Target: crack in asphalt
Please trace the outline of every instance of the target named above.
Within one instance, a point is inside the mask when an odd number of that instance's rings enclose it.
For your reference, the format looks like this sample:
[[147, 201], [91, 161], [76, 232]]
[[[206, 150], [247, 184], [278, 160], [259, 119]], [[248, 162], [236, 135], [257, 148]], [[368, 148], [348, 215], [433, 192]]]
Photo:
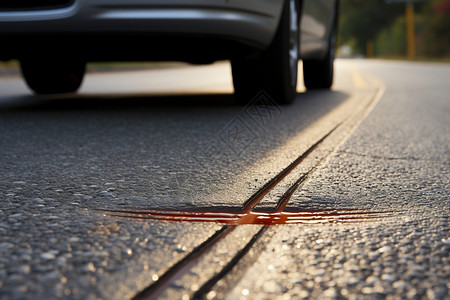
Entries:
[[[265, 184], [244, 203], [240, 213], [214, 212], [163, 211], [143, 209], [138, 211], [126, 210], [104, 210], [109, 216], [171, 221], [210, 222], [221, 222], [227, 224], [218, 231], [163, 274], [159, 279], [136, 295], [133, 300], [156, 299], [170, 284], [174, 282], [184, 274], [198, 261], [227, 235], [229, 235], [239, 224], [260, 224], [264, 225], [238, 253], [216, 274], [200, 287], [194, 295], [195, 300], [203, 298], [210, 292], [217, 282], [226, 276], [250, 250], [255, 243], [262, 237], [269, 225], [289, 223], [289, 212], [284, 211], [292, 195], [318, 166], [335, 151], [338, 146], [352, 133], [373, 108], [384, 92], [384, 88], [380, 88], [368, 104], [361, 109], [349, 114], [345, 119], [330, 130], [293, 162]], [[339, 128], [350, 122], [350, 130], [344, 133], [344, 137], [311, 168], [290, 186], [279, 200], [273, 212], [269, 213], [260, 213], [253, 211], [256, 205], [291, 172], [296, 168]], [[321, 222], [353, 220], [376, 218], [378, 214], [383, 214], [387, 212], [369, 212], [345, 210], [328, 210], [330, 211], [310, 212], [293, 212], [299, 223]], [[356, 118], [355, 124], [351, 124], [353, 118]], [[250, 217], [251, 221], [241, 222]]]
[[[227, 226], [226, 225], [207, 240], [196, 248], [162, 275], [158, 280], [136, 295], [132, 300], [156, 299], [164, 289], [179, 278], [207, 252], [216, 244], [235, 229], [236, 225]], [[338, 128], [343, 124], [339, 123], [301, 155], [292, 163], [259, 189], [256, 193], [245, 202], [242, 208], [241, 217], [250, 216], [254, 207], [263, 199], [265, 195], [279, 183], [321, 144]], [[183, 221], [190, 221], [186, 214], [193, 213], [193, 221], [203, 221], [198, 215], [207, 214], [208, 219], [211, 219], [211, 212], [202, 213], [198, 212], [178, 212], [174, 211], [170, 212], [164, 212], [153, 210], [153, 218], [150, 210], [133, 211], [129, 210], [102, 210], [112, 217], [125, 217], [164, 220]], [[264, 226], [230, 261], [219, 273], [214, 276], [197, 291], [195, 297], [200, 298], [236, 265], [243, 256], [250, 250], [252, 246], [263, 234], [268, 226]], [[302, 181], [298, 181], [289, 190], [292, 194], [298, 187]], [[308, 221], [315, 216], [302, 216], [302, 221]], [[174, 217], [163, 219], [168, 213], [171, 213]], [[278, 211], [287, 204], [277, 206]], [[289, 218], [281, 218], [277, 215], [277, 219], [286, 220]], [[286, 203], [289, 198], [284, 197]], [[223, 211], [220, 217], [224, 218]], [[282, 214], [281, 211], [276, 214]], [[237, 214], [228, 214], [233, 216]], [[217, 218], [213, 221], [217, 222]]]
[[204, 242], [198, 246], [191, 252], [167, 271], [160, 277], [158, 278], [156, 282], [140, 292], [132, 299], [134, 300], [151, 299], [155, 299], [172, 283], [180, 277], [187, 271], [191, 268], [193, 264], [197, 261], [207, 252], [215, 245], [219, 242], [234, 230], [236, 226], [224, 226], [214, 234], [208, 239]]

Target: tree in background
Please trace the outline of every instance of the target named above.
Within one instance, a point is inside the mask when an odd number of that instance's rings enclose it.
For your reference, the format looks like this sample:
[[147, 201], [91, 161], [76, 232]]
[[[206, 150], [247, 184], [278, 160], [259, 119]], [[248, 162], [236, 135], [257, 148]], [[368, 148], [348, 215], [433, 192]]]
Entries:
[[[405, 56], [406, 52], [406, 34], [405, 3], [394, 3], [388, 4], [383, 0], [341, 0], [341, 13], [339, 34], [339, 45], [349, 45], [356, 54], [366, 54], [367, 41], [374, 41], [376, 56]], [[415, 4], [416, 42], [417, 54], [422, 57], [435, 58], [450, 57], [450, 0], [427, 0], [429, 1]]]
[[417, 32], [419, 41], [417, 46], [419, 53], [423, 56], [427, 57], [444, 58], [442, 57], [450, 58], [450, 0], [439, 0], [435, 1], [430, 1], [430, 2], [422, 13], [421, 26], [421, 30]]
[[384, 29], [388, 27], [394, 22], [396, 18], [404, 13], [404, 5], [400, 4], [387, 4], [382, 0], [341, 0], [340, 5], [339, 36], [339, 45], [349, 45], [355, 53], [361, 54], [365, 54], [367, 42], [375, 40], [376, 36]]

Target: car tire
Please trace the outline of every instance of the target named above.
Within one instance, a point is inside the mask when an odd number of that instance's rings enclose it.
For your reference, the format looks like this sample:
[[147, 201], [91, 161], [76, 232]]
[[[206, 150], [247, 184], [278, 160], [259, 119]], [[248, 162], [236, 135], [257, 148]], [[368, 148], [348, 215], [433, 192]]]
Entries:
[[68, 93], [76, 92], [79, 88], [82, 82], [85, 72], [85, 63], [80, 61], [71, 61], [48, 59], [22, 59], [20, 62], [22, 74], [29, 88], [38, 94], [45, 94]]
[[333, 83], [334, 71], [334, 65], [335, 53], [337, 30], [337, 17], [335, 17], [333, 28], [332, 28], [329, 40], [329, 46], [326, 55], [324, 59], [319, 59], [303, 60], [303, 70], [304, 84], [307, 89], [330, 89]]
[[273, 41], [267, 50], [258, 53], [253, 56], [243, 58], [235, 59], [231, 61], [234, 88], [236, 100], [242, 104], [248, 104], [256, 96], [263, 91], [278, 104], [288, 104], [292, 102], [296, 93], [299, 53], [299, 0], [286, 0], [284, 6], [283, 11], [279, 25]]

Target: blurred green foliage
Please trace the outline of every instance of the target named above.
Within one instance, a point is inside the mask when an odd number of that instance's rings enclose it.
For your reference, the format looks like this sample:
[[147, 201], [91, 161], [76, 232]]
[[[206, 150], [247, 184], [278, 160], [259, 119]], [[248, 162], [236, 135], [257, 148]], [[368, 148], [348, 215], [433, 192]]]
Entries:
[[[339, 38], [339, 45], [349, 45], [355, 54], [365, 55], [367, 42], [373, 40], [375, 47], [375, 56], [392, 57], [406, 56], [406, 34], [405, 3], [388, 3], [384, 0], [341, 0], [340, 5]], [[418, 57], [429, 58], [450, 58], [450, 0], [430, 0], [414, 3], [415, 16], [416, 50]]]

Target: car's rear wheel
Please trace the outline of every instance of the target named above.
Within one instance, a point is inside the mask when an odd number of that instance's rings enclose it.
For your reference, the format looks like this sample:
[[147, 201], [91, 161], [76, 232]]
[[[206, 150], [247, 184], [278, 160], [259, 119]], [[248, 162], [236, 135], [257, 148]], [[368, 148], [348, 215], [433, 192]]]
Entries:
[[244, 104], [248, 103], [257, 95], [262, 91], [266, 92], [277, 104], [287, 104], [292, 102], [296, 93], [299, 53], [299, 9], [298, 0], [286, 0], [283, 11], [280, 23], [273, 41], [267, 50], [250, 57], [231, 60], [234, 87], [236, 97], [239, 102]]
[[52, 58], [46, 59], [34, 59], [22, 59], [20, 62], [23, 76], [28, 85], [35, 93], [40, 94], [70, 93], [77, 91], [81, 84], [85, 73], [85, 63], [81, 61], [73, 60], [74, 61], [58, 60]]
[[307, 89], [330, 89], [333, 83], [334, 71], [334, 65], [335, 53], [337, 30], [337, 25], [336, 21], [337, 17], [335, 17], [335, 21], [330, 35], [329, 42], [329, 47], [326, 56], [322, 59], [317, 59], [303, 60], [303, 66], [304, 84]]

